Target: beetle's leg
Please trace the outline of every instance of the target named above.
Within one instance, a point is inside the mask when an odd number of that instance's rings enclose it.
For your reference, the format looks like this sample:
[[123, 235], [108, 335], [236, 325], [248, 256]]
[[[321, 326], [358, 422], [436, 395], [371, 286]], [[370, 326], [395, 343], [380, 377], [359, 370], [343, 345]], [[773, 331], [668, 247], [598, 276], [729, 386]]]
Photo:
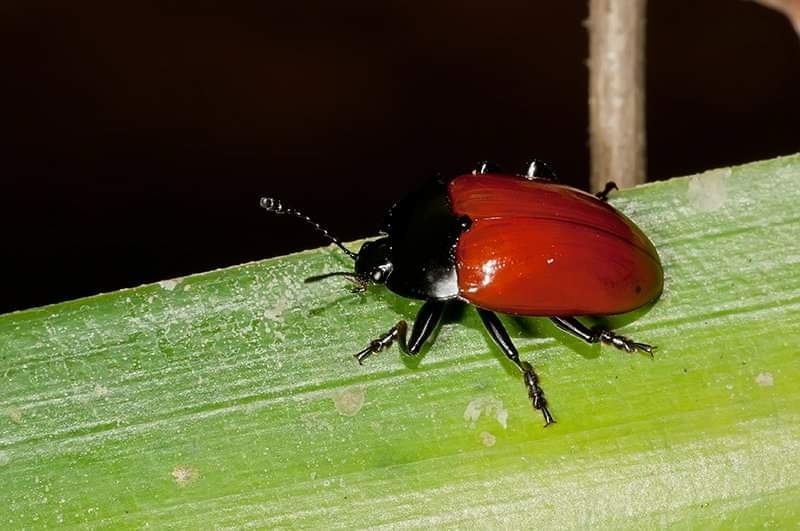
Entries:
[[604, 202], [608, 202], [608, 194], [613, 190], [618, 190], [616, 183], [612, 181], [610, 181], [605, 184], [605, 186], [603, 190], [595, 194], [597, 198]]
[[544, 417], [546, 426], [554, 422], [554, 419], [549, 411], [543, 390], [539, 385], [538, 377], [533, 368], [527, 361], [521, 361], [517, 350], [513, 344], [507, 332], [499, 319], [493, 312], [479, 308], [477, 310], [489, 334], [496, 343], [508, 358], [517, 365], [523, 374], [523, 379], [527, 389], [529, 397], [532, 403], [534, 408], [541, 411]]
[[557, 181], [558, 179], [552, 167], [545, 161], [538, 159], [533, 159], [530, 163], [525, 177], [529, 180], [540, 179], [550, 181]]
[[377, 339], [371, 341], [369, 345], [354, 356], [360, 364], [372, 354], [379, 352], [388, 347], [396, 340], [402, 352], [411, 355], [417, 354], [426, 340], [430, 337], [440, 321], [445, 309], [445, 301], [435, 300], [429, 300], [424, 303], [417, 314], [409, 340], [406, 336], [408, 328], [406, 321], [400, 321], [386, 333]]
[[354, 355], [359, 364], [363, 364], [363, 361], [371, 355], [379, 352], [388, 347], [397, 339], [401, 350], [405, 350], [407, 330], [407, 321], [401, 320], [387, 332], [378, 338], [370, 342], [368, 346]]
[[431, 335], [435, 331], [441, 320], [446, 306], [446, 301], [438, 300], [428, 300], [422, 306], [416, 316], [409, 340], [407, 344], [404, 341], [400, 342], [401, 350], [406, 354], [413, 355], [418, 354], [422, 346]]
[[504, 173], [501, 167], [495, 163], [490, 161], [481, 161], [477, 166], [476, 170], [473, 170], [473, 174], [478, 175], [484, 174], [499, 173]]
[[601, 328], [596, 328], [590, 329], [573, 317], [554, 317], [550, 319], [561, 329], [589, 343], [593, 343], [602, 342], [613, 346], [621, 350], [631, 353], [638, 351], [646, 353], [653, 357], [653, 352], [656, 347], [644, 343], [640, 343], [623, 336], [617, 334], [613, 331]]

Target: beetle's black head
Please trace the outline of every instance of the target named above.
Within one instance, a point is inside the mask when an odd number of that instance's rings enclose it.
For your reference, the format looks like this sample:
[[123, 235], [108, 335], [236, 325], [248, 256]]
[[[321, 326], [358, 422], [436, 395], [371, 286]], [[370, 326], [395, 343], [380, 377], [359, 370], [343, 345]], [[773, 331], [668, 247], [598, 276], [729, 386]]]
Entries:
[[355, 273], [359, 280], [364, 283], [369, 283], [384, 284], [392, 272], [394, 267], [390, 257], [390, 247], [388, 238], [381, 238], [381, 239], [364, 243], [357, 255], [355, 261]]

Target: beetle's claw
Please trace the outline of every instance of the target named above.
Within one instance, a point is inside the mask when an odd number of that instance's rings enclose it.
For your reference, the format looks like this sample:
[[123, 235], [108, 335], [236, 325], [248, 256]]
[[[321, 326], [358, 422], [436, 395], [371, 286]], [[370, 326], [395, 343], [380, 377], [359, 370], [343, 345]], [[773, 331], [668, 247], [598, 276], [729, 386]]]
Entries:
[[633, 344], [636, 350], [640, 351], [648, 355], [652, 360], [654, 357], [654, 352], [658, 347], [647, 344], [635, 342]]
[[596, 339], [628, 353], [634, 353], [638, 351], [648, 354], [652, 359], [655, 348], [657, 347], [647, 344], [637, 342], [626, 337], [609, 330], [596, 330], [595, 334]]
[[543, 427], [547, 428], [549, 426], [555, 423], [556, 422], [546, 406], [542, 406], [541, 410], [544, 417], [545, 423]]
[[355, 359], [358, 361], [359, 365], [363, 365], [364, 360], [370, 356], [373, 352], [371, 345], [370, 346], [360, 351], [354, 355]]
[[380, 352], [386, 345], [379, 338], [370, 342], [368, 346], [354, 355], [354, 356], [360, 365], [363, 365], [364, 360], [373, 354]]

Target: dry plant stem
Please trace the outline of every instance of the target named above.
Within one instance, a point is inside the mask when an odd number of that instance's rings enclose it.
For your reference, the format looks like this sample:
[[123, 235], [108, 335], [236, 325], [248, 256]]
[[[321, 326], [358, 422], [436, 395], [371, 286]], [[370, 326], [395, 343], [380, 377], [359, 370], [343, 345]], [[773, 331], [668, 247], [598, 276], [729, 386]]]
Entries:
[[782, 13], [789, 19], [798, 35], [800, 36], [800, 0], [754, 0], [758, 3]]
[[608, 180], [614, 180], [622, 189], [645, 181], [646, 167], [645, 147], [644, 60], [646, 0], [590, 0], [590, 13], [588, 23], [590, 45], [589, 60], [589, 84], [591, 171], [591, 189], [599, 191]]

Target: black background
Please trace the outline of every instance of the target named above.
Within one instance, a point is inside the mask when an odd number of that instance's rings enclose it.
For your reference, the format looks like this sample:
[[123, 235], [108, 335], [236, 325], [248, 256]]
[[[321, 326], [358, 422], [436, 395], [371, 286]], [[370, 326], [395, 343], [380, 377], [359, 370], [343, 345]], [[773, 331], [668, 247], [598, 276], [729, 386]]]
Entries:
[[[0, 156], [2, 172], [0, 311], [20, 309], [234, 264], [325, 244], [314, 232], [297, 221], [269, 216], [257, 207], [260, 195], [271, 194], [307, 212], [345, 240], [376, 234], [387, 206], [432, 174], [469, 171], [477, 160], [490, 159], [512, 170], [522, 170], [530, 157], [549, 159], [563, 181], [585, 188], [588, 179], [585, 2], [459, 1], [408, 4], [376, 2], [179, 2], [71, 2], [30, 0], [0, 6]], [[649, 1], [647, 59], [647, 125], [650, 180], [800, 151], [800, 42], [787, 19], [750, 1]]]

